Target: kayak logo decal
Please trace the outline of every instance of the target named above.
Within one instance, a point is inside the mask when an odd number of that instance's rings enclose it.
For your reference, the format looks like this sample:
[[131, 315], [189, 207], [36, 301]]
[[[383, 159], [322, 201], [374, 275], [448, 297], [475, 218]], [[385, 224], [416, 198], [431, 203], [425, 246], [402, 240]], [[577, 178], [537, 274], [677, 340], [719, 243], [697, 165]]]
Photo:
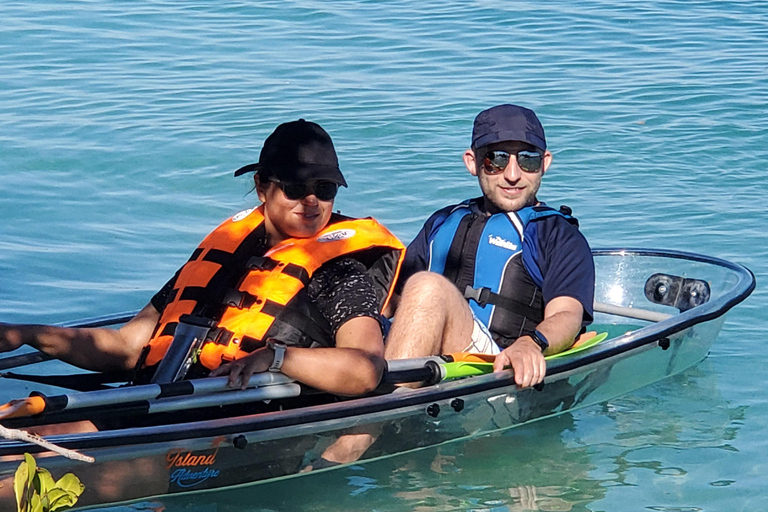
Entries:
[[187, 469], [176, 469], [171, 475], [170, 483], [171, 483], [183, 488], [190, 488], [204, 482], [209, 479], [218, 477], [221, 471], [210, 468], [206, 468], [201, 471], [194, 471]]
[[329, 232], [321, 236], [316, 240], [319, 242], [331, 242], [338, 241], [351, 238], [356, 234], [356, 231], [352, 229], [339, 229], [334, 231]]
[[238, 222], [244, 219], [249, 215], [256, 209], [254, 208], [249, 208], [251, 209], [244, 210], [240, 212], [239, 212], [232, 217], [232, 222]]
[[495, 235], [489, 235], [489, 244], [506, 249], [513, 251], [516, 251], [519, 247], [514, 243], [504, 239], [502, 237]]
[[218, 452], [218, 448], [211, 453], [196, 453], [186, 450], [174, 450], [166, 454], [166, 466], [169, 470], [173, 469], [170, 475], [170, 482], [182, 488], [190, 488], [198, 485], [212, 478], [217, 478], [220, 474], [220, 470], [210, 467], [215, 463]]

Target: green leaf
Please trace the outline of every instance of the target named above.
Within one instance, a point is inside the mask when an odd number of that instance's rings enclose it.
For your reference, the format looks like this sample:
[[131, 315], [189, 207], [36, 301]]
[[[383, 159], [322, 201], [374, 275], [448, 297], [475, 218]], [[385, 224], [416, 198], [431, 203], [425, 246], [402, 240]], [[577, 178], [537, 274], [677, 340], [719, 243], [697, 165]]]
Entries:
[[60, 479], [56, 482], [55, 487], [63, 490], [72, 494], [77, 497], [81, 495], [84, 490], [85, 486], [81, 482], [78, 477], [71, 473], [67, 473]]
[[81, 482], [78, 477], [71, 473], [66, 474], [62, 478], [55, 482], [47, 469], [37, 467], [35, 459], [30, 455], [25, 453], [25, 460], [19, 465], [14, 478], [14, 490], [16, 495], [17, 507], [18, 512], [53, 512], [70, 508], [77, 502], [85, 487]]
[[69, 492], [59, 489], [52, 489], [47, 495], [47, 511], [51, 512], [68, 507], [70, 507], [77, 501], [77, 497], [72, 496]]
[[36, 476], [36, 483], [35, 488], [41, 496], [45, 496], [49, 491], [55, 487], [55, 483], [49, 471], [43, 468], [38, 468]]
[[70, 508], [76, 504], [78, 500], [78, 497], [69, 493], [64, 493], [64, 495], [54, 503], [50, 506], [49, 512], [55, 512], [58, 510], [62, 510]]
[[37, 468], [36, 461], [30, 454], [26, 453], [24, 455], [28, 468], [27, 483], [27, 489], [31, 488], [33, 484], [33, 480], [36, 474]]
[[27, 484], [28, 480], [29, 466], [25, 458], [25, 460], [21, 462], [15, 473], [13, 485], [16, 498], [18, 512], [25, 512], [26, 506], [28, 501], [26, 494]]
[[29, 512], [44, 512], [43, 508], [42, 501], [39, 495], [33, 495], [30, 500]]

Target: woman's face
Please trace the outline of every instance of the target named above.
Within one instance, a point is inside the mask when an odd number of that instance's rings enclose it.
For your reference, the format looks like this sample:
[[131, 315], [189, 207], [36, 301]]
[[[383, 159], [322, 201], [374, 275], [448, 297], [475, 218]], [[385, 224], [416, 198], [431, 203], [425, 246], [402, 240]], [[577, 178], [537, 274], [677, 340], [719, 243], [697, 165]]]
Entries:
[[266, 229], [269, 236], [270, 245], [274, 245], [288, 238], [306, 238], [315, 235], [327, 225], [331, 217], [334, 201], [320, 201], [313, 193], [300, 199], [292, 200], [287, 198], [283, 190], [276, 183], [269, 181], [260, 182], [258, 174], [255, 178], [258, 195], [263, 204]]

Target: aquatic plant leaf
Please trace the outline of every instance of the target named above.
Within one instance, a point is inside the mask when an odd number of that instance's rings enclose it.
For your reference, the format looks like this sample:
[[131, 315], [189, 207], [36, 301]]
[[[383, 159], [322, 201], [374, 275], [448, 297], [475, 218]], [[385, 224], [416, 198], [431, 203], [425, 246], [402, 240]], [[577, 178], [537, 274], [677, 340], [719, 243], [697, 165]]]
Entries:
[[17, 508], [18, 512], [53, 512], [70, 508], [77, 502], [85, 487], [76, 475], [70, 473], [66, 474], [55, 483], [51, 474], [47, 469], [37, 467], [35, 459], [30, 455], [25, 453], [25, 460], [20, 463], [14, 478], [14, 491], [16, 495]]
[[49, 492], [49, 491], [55, 487], [55, 483], [52, 476], [48, 470], [43, 468], [38, 468], [35, 477], [35, 488], [42, 498]]
[[43, 507], [42, 500], [40, 496], [35, 494], [30, 497], [28, 512], [44, 512]]
[[18, 512], [23, 512], [25, 509], [28, 501], [27, 492], [28, 486], [29, 464], [25, 459], [20, 464], [16, 471], [13, 482], [14, 492], [16, 497], [17, 509]]
[[61, 489], [53, 489], [46, 495], [47, 503], [46, 512], [53, 512], [67, 508], [68, 508], [75, 504], [78, 497], [69, 492]]
[[30, 454], [26, 453], [24, 455], [26, 463], [28, 467], [27, 484], [27, 489], [32, 488], [35, 475], [37, 471], [37, 467], [35, 459]]
[[67, 473], [60, 479], [56, 482], [55, 487], [77, 496], [81, 495], [84, 490], [85, 486], [81, 482], [78, 477], [71, 473]]

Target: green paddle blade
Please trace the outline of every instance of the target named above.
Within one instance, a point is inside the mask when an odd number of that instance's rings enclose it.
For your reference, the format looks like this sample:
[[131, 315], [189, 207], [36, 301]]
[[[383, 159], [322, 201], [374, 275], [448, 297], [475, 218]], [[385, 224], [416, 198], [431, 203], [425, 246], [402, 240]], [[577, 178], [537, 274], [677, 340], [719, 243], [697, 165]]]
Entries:
[[440, 364], [443, 368], [445, 375], [443, 380], [449, 380], [473, 376], [487, 374], [493, 372], [493, 363], [483, 362], [471, 362], [460, 361]]
[[[493, 372], [493, 363], [487, 362], [474, 362], [460, 361], [441, 364], [445, 375], [443, 380], [450, 380], [486, 374]], [[607, 338], [609, 333], [603, 332], [587, 340], [576, 347], [554, 355], [548, 356], [544, 359], [548, 360], [570, 355], [580, 352], [594, 346]]]
[[608, 332], [604, 332], [598, 334], [595, 336], [577, 346], [565, 351], [552, 355], [546, 357], [547, 360], [558, 358], [571, 355], [580, 352], [589, 348], [605, 340], [608, 336]]

